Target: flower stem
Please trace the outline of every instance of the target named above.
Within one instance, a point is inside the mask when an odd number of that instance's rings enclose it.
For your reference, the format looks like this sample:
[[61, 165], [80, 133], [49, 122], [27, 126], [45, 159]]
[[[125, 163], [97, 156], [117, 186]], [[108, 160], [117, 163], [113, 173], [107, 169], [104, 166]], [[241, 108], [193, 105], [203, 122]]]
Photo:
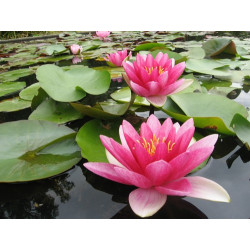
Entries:
[[150, 106], [149, 115], [154, 114], [154, 107], [151, 103]]

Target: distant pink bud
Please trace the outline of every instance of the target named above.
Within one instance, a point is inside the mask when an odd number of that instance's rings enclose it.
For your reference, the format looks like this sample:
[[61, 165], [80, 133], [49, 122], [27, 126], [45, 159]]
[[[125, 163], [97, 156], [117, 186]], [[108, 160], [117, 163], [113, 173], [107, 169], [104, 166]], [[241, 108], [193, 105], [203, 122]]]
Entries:
[[78, 54], [80, 54], [82, 51], [82, 47], [76, 44], [74, 44], [70, 46], [71, 53], [75, 55]]
[[100, 38], [103, 39], [110, 35], [110, 31], [96, 31], [96, 35]]

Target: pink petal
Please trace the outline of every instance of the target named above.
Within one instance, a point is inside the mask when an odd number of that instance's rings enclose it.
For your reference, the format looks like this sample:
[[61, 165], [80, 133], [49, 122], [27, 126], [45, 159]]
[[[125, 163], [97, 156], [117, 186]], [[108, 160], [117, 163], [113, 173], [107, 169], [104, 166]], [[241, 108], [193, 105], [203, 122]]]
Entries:
[[125, 60], [122, 64], [123, 67], [127, 75], [130, 80], [137, 83], [138, 84], [142, 84], [140, 80], [137, 76], [135, 72], [134, 67], [132, 65], [134, 64], [132, 64], [128, 61], [125, 62]]
[[220, 202], [230, 202], [230, 197], [226, 190], [221, 186], [215, 182], [206, 178], [197, 176], [192, 176], [194, 177], [188, 177], [184, 178], [187, 179], [191, 185], [192, 189], [190, 193], [187, 196], [198, 198], [215, 201]]
[[183, 179], [174, 180], [176, 181], [169, 182], [163, 185], [155, 187], [155, 190], [159, 191], [161, 193], [168, 195], [180, 196], [184, 196], [188, 195], [191, 191], [192, 188], [190, 183], [189, 182], [186, 178], [181, 178]]
[[132, 185], [133, 185], [137, 187], [144, 188], [148, 188], [152, 187], [152, 183], [149, 179], [142, 175], [135, 172], [131, 171], [130, 170], [118, 167], [114, 167], [114, 169], [118, 177], [119, 176], [122, 180], [123, 178], [124, 182], [129, 182], [131, 186]]
[[130, 81], [130, 85], [129, 83], [131, 89], [132, 89], [134, 93], [138, 95], [143, 97], [147, 97], [150, 93], [147, 89], [143, 87], [132, 81]]
[[153, 134], [150, 128], [147, 124], [147, 123], [144, 122], [141, 124], [140, 133], [141, 138], [145, 138], [147, 142], [148, 141], [149, 143], [150, 139], [154, 138], [153, 137]]
[[[183, 83], [171, 93], [174, 94], [179, 92], [190, 86], [193, 82], [193, 80], [191, 79], [185, 79]], [[180, 80], [182, 80], [181, 78]]]
[[208, 136], [207, 136], [198, 141], [189, 147], [188, 150], [189, 151], [200, 150], [198, 149], [205, 148], [214, 147], [215, 144], [218, 138], [218, 134], [213, 134]]
[[165, 137], [167, 140], [170, 131], [172, 130], [173, 124], [171, 119], [169, 118], [167, 118], [163, 123], [160, 129], [158, 134], [156, 136], [161, 138], [161, 139]]
[[154, 60], [152, 55], [150, 54], [148, 54], [146, 60], [146, 66], [149, 68], [153, 67], [153, 62]]
[[163, 54], [164, 53], [160, 52], [156, 55], [155, 60], [158, 64], [159, 65], [161, 65], [160, 62], [163, 57]]
[[101, 135], [100, 137], [101, 141], [104, 146], [111, 154], [115, 159], [128, 169], [140, 172], [141, 170], [140, 166], [138, 165], [130, 151], [123, 147], [118, 143], [111, 138]]
[[168, 71], [163, 72], [162, 75], [161, 73], [157, 79], [158, 82], [161, 88], [164, 89], [168, 86]]
[[121, 142], [123, 147], [127, 148], [129, 151], [130, 149], [127, 143], [123, 132], [123, 128], [122, 125], [120, 125], [119, 130], [119, 134]]
[[118, 176], [114, 169], [115, 165], [107, 163], [90, 162], [82, 164], [87, 168], [87, 169], [96, 174], [107, 179], [114, 181], [119, 183], [126, 184], [130, 185], [130, 182]]
[[154, 215], [162, 206], [166, 203], [167, 197], [166, 195], [160, 193], [153, 189], [143, 189], [139, 188], [131, 192], [129, 196], [129, 203], [134, 213], [141, 217], [146, 217]]
[[132, 125], [128, 122], [125, 120], [123, 120], [122, 124], [123, 132], [126, 139], [126, 135], [128, 135], [132, 138], [133, 138], [134, 141], [139, 140], [140, 140], [140, 136], [139, 135]]
[[106, 156], [108, 160], [109, 163], [120, 167], [123, 168], [127, 168], [123, 165], [118, 161], [117, 161], [116, 157], [115, 159], [111, 153], [109, 153], [109, 152], [106, 148], [105, 150]]
[[169, 85], [169, 84], [165, 86], [164, 90], [163, 88], [162, 94], [166, 95], [170, 95], [177, 92], [175, 91], [180, 88], [184, 82], [184, 79], [181, 79], [177, 81]]
[[161, 107], [165, 104], [167, 97], [165, 96], [145, 96], [148, 101], [153, 105], [157, 107]]
[[145, 57], [144, 57], [138, 53], [137, 52], [136, 58], [136, 62], [138, 66], [144, 68], [146, 64], [145, 61]]
[[152, 182], [154, 186], [158, 186], [164, 184], [168, 178], [171, 172], [171, 165], [165, 161], [164, 160], [160, 160], [151, 163], [146, 166], [145, 171], [145, 176], [152, 181]]
[[146, 83], [145, 82], [144, 87], [147, 89], [150, 96], [161, 95], [161, 87], [159, 83], [154, 81], [151, 81]]
[[153, 160], [151, 156], [147, 151], [141, 144], [141, 143], [136, 142], [138, 143], [133, 144], [135, 145], [134, 146], [131, 151], [133, 155], [136, 160], [140, 165], [143, 170], [145, 167], [146, 166]]
[[189, 145], [191, 140], [193, 137], [195, 129], [194, 124], [194, 122], [192, 118], [191, 118], [188, 120], [181, 126], [176, 135], [176, 142], [175, 149], [176, 153], [180, 154], [184, 152], [185, 152]]
[[161, 123], [160, 122], [156, 116], [152, 114], [153, 115], [150, 115], [146, 122], [147, 124], [150, 128], [153, 133], [153, 134], [157, 135], [161, 127]]
[[183, 72], [185, 68], [185, 62], [182, 62], [173, 67], [169, 74], [169, 84], [174, 83], [180, 76]]

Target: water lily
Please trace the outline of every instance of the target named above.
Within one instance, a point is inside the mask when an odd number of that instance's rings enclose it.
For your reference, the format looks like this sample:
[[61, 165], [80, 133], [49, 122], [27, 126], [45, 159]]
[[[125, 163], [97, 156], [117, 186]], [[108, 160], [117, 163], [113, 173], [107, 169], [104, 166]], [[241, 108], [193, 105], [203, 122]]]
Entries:
[[164, 54], [161, 52], [159, 52], [154, 59], [151, 54], [145, 55], [141, 55], [138, 53], [136, 57], [136, 61], [132, 63], [128, 61], [122, 63], [126, 74], [124, 77], [127, 83], [134, 92], [138, 95], [146, 98], [149, 102], [158, 107], [163, 106], [166, 100], [166, 96], [172, 94], [176, 93], [180, 91], [189, 86], [192, 82], [192, 80], [178, 79], [183, 72], [185, 68], [185, 62], [180, 63], [175, 66], [175, 59], [168, 59], [168, 54]]
[[96, 31], [96, 35], [101, 39], [105, 39], [106, 37], [110, 35], [110, 31]]
[[124, 51], [118, 51], [114, 53], [109, 54], [105, 59], [104, 57], [104, 59], [112, 64], [112, 66], [114, 66], [121, 67], [124, 60], [130, 59], [132, 55], [131, 52], [128, 54], [127, 50], [122, 50]]
[[80, 54], [82, 51], [82, 47], [76, 44], [74, 44], [70, 46], [71, 53], [75, 55], [78, 54]]
[[106, 153], [109, 163], [91, 162], [83, 164], [87, 169], [98, 175], [119, 183], [136, 186], [138, 188], [129, 193], [129, 203], [133, 211], [138, 215], [142, 217], [150, 216], [154, 214], [165, 204], [168, 195], [181, 196], [187, 196], [222, 202], [229, 202], [230, 198], [225, 189], [215, 182], [206, 178], [197, 176], [185, 176], [191, 171], [209, 157], [213, 150], [218, 137], [217, 134], [207, 136], [196, 142], [192, 140], [195, 128], [194, 123], [192, 118], [188, 120], [181, 126], [177, 123], [173, 124], [170, 118], [166, 119], [162, 125], [154, 115], [151, 115], [146, 122], [142, 123], [139, 135], [130, 123], [124, 120], [119, 130], [121, 144], [108, 137], [101, 135], [100, 139], [106, 150]]

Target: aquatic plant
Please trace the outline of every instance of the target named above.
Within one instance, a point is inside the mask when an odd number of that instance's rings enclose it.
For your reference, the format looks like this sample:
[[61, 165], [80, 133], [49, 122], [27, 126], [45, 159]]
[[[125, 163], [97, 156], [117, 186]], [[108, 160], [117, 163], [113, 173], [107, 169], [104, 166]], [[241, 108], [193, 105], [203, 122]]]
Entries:
[[129, 55], [127, 51], [128, 50], [124, 50], [122, 51], [118, 51], [114, 53], [108, 54], [106, 58], [104, 58], [107, 62], [111, 63], [113, 67], [114, 66], [121, 67], [123, 62], [124, 61], [128, 59], [128, 60], [131, 59], [132, 54], [133, 53], [129, 52]]

